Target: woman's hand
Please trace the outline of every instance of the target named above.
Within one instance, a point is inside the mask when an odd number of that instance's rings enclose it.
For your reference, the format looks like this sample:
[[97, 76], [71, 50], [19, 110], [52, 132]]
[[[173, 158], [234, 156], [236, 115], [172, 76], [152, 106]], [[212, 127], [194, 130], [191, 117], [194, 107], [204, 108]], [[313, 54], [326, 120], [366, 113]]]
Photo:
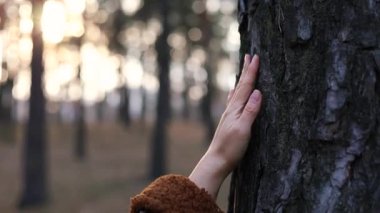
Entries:
[[227, 103], [227, 107], [221, 119], [211, 144], [207, 152], [202, 158], [189, 177], [198, 187], [206, 189], [215, 200], [220, 187], [226, 177], [237, 165], [244, 155], [246, 151], [251, 133], [251, 127], [260, 109], [262, 96], [260, 91], [254, 90], [254, 86], [259, 66], [259, 58], [256, 54], [252, 59], [250, 55], [245, 55], [244, 61], [245, 61], [241, 76], [238, 84], [234, 90], [230, 92]]

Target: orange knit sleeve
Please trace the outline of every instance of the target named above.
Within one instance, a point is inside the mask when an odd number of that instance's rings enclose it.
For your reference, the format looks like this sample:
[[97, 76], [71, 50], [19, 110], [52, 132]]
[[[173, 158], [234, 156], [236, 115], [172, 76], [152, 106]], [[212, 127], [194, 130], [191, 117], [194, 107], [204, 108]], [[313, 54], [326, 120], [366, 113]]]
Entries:
[[198, 188], [194, 183], [185, 176], [177, 175], [167, 175], [159, 178], [153, 182], [139, 194], [131, 199], [131, 206], [130, 213], [138, 213], [142, 212], [151, 213], [162, 212], [169, 213], [174, 212], [178, 213], [183, 212], [189, 213], [196, 212], [221, 213], [222, 212], [208, 193], [203, 189]]

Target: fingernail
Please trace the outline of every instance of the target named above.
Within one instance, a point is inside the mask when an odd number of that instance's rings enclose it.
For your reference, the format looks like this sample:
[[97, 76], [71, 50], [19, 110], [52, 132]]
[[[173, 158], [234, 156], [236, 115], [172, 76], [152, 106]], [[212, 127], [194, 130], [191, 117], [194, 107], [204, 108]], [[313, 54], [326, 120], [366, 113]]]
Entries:
[[258, 60], [259, 57], [256, 53], [253, 57], [254, 60]]
[[245, 54], [245, 59], [244, 57], [245, 62], [250, 62], [252, 60], [250, 55], [249, 54]]
[[254, 90], [253, 94], [252, 95], [253, 101], [258, 102], [260, 100], [261, 96], [260, 92], [258, 90]]

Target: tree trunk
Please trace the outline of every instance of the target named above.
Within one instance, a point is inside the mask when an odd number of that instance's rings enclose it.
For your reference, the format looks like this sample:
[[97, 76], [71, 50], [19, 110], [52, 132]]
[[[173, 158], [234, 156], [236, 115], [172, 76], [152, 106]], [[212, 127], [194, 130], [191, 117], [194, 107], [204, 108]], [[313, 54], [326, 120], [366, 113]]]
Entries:
[[[12, 101], [12, 97], [13, 79], [8, 78], [2, 85], [0, 82], [0, 124], [4, 123], [7, 125], [9, 125], [11, 121], [12, 116], [11, 115]], [[0, 34], [3, 34], [3, 32], [6, 20], [7, 20], [7, 16], [5, 7], [5, 3], [0, 3]], [[2, 66], [0, 69], [3, 69], [3, 63], [1, 63], [0, 66]], [[0, 80], [2, 77], [1, 70], [0, 72]]]
[[[88, 135], [87, 131], [87, 127], [85, 119], [86, 112], [86, 108], [84, 104], [84, 100], [83, 95], [75, 103], [75, 120], [74, 127], [75, 125], [74, 134], [74, 155], [76, 159], [80, 161], [84, 161], [86, 159], [87, 135]], [[82, 37], [76, 38], [72, 38], [72, 43], [76, 45], [79, 51], [80, 51], [82, 46], [84, 42], [84, 35], [80, 36]], [[81, 79], [82, 71], [82, 66], [80, 63], [78, 66], [77, 82], [78, 81], [83, 92], [84, 88], [84, 83]], [[83, 18], [86, 22], [86, 14], [83, 14]], [[81, 60], [83, 60], [82, 57]]]
[[[4, 84], [0, 85], [0, 123], [3, 123], [8, 125], [11, 123], [12, 117], [12, 100], [13, 102], [12, 95], [13, 81], [12, 79], [8, 79]], [[1, 79], [1, 75], [0, 77]]]
[[27, 125], [23, 159], [24, 165], [23, 188], [20, 204], [21, 207], [25, 207], [35, 205], [40, 205], [47, 201], [48, 195], [47, 185], [46, 152], [45, 121], [45, 100], [42, 88], [42, 78], [44, 69], [43, 64], [43, 43], [41, 30], [39, 28], [40, 13], [42, 10], [43, 0], [33, 0], [34, 29], [32, 35], [33, 45], [33, 49], [31, 67], [32, 72], [29, 114], [29, 119]]
[[380, 206], [380, 40], [380, 2], [371, 0], [343, 1], [311, 1], [287, 0], [289, 1], [239, 0], [239, 19], [242, 44], [241, 51], [241, 60], [244, 53], [258, 53], [260, 57], [260, 73], [257, 86], [263, 93], [263, 105], [260, 115], [252, 129], [252, 137], [247, 153], [238, 169], [234, 172], [231, 188], [229, 212], [380, 212]]
[[85, 107], [82, 99], [81, 99], [77, 101], [76, 106], [77, 113], [76, 114], [76, 122], [74, 126], [76, 126], [75, 131], [75, 144], [74, 151], [76, 159], [80, 161], [84, 161], [86, 157], [86, 153], [87, 135], [87, 131], [85, 119]]
[[12, 110], [13, 100], [12, 93], [13, 83], [13, 79], [9, 79], [2, 85], [0, 85], [0, 137], [2, 142], [10, 143], [14, 143], [15, 130], [15, 126], [13, 122], [12, 121]]
[[129, 126], [131, 122], [131, 120], [129, 110], [129, 90], [127, 86], [124, 86], [119, 89], [121, 100], [119, 108], [119, 116], [120, 120], [124, 125]]
[[169, 71], [170, 53], [170, 49], [167, 40], [169, 33], [169, 22], [168, 24], [169, 8], [168, 10], [169, 5], [168, 0], [163, 0], [156, 4], [159, 9], [162, 21], [162, 28], [163, 30], [157, 41], [156, 45], [156, 49], [158, 54], [159, 76], [160, 87], [159, 90], [157, 107], [156, 118], [156, 122], [153, 135], [152, 142], [152, 154], [151, 165], [150, 178], [154, 179], [162, 175], [166, 172], [165, 160], [166, 154], [167, 126], [170, 114], [170, 92]]
[[[212, 114], [212, 104], [214, 92], [213, 78], [212, 61], [212, 48], [210, 47], [210, 43], [213, 31], [212, 30], [212, 25], [210, 21], [210, 18], [205, 10], [204, 12], [200, 14], [202, 22], [201, 29], [203, 34], [201, 42], [202, 46], [204, 46], [208, 56], [204, 66], [206, 70], [207, 74], [207, 80], [206, 84], [207, 88], [207, 91], [201, 101], [201, 110], [204, 124], [207, 131], [207, 137], [206, 143], [208, 146], [213, 138], [216, 129]], [[206, 1], [204, 1], [204, 5], [206, 5]]]

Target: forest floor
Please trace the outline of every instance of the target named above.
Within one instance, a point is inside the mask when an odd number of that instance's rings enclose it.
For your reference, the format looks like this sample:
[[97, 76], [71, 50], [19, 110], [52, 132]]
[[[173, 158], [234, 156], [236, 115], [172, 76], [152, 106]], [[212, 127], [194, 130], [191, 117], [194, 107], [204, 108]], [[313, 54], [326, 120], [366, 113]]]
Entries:
[[[0, 127], [0, 177], [0, 212], [39, 212], [45, 213], [78, 212], [84, 213], [111, 212], [128, 212], [130, 197], [137, 194], [150, 182], [148, 178], [149, 169], [151, 133], [152, 128], [150, 124], [135, 123], [128, 127], [113, 123], [88, 124], [88, 142], [87, 157], [84, 162], [79, 162], [73, 155], [73, 138], [74, 133], [73, 126], [61, 124], [49, 124], [48, 133], [49, 185], [50, 201], [44, 206], [21, 210], [16, 207], [21, 191], [21, 165], [23, 134], [23, 127], [8, 128]], [[169, 128], [169, 138], [167, 152], [168, 173], [188, 175], [206, 149], [205, 129], [197, 122], [189, 121], [172, 121]], [[219, 197], [218, 202], [222, 209], [226, 209], [229, 183], [228, 178], [222, 187]]]

